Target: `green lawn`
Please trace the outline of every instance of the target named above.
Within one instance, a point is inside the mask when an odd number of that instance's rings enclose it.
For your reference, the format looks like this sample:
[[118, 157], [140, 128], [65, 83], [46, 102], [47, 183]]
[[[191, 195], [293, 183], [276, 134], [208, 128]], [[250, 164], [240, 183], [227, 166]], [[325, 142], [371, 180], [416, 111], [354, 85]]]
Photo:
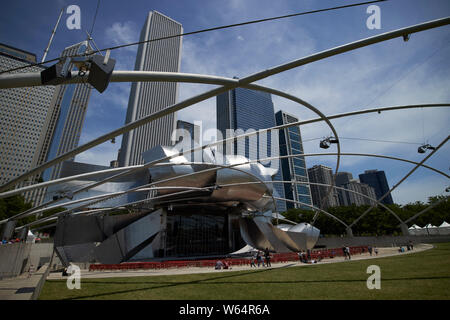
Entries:
[[[224, 299], [237, 300], [246, 299], [257, 300], [342, 299], [450, 299], [450, 243], [436, 245], [434, 249], [407, 255], [358, 261], [349, 261], [341, 263], [274, 269], [261, 269], [249, 271], [223, 272], [169, 276], [131, 277], [81, 280], [81, 290], [67, 290], [66, 280], [47, 280], [39, 299], [158, 299], [219, 300]], [[368, 290], [365, 282], [369, 276], [366, 272], [369, 265], [378, 265], [381, 270], [381, 289]]]

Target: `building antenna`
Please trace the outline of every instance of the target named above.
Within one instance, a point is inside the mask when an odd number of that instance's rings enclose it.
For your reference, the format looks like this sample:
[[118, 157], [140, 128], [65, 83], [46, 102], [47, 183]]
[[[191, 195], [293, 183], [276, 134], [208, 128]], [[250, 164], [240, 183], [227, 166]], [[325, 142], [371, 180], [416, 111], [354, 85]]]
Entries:
[[98, 0], [97, 3], [96, 9], [93, 20], [91, 28], [89, 33], [86, 29], [85, 32], [87, 35], [87, 39], [88, 43], [92, 42], [93, 46], [96, 48], [98, 53], [103, 56], [101, 52], [94, 41], [92, 35], [94, 28], [94, 27], [96, 20], [97, 15], [100, 3], [100, 0]]
[[53, 30], [48, 44], [45, 50], [44, 49], [44, 54], [42, 58], [41, 63], [44, 62], [48, 52], [50, 46], [52, 42], [54, 36], [56, 32], [56, 30], [58, 26], [64, 10], [64, 8], [63, 6], [60, 13], [56, 24]]

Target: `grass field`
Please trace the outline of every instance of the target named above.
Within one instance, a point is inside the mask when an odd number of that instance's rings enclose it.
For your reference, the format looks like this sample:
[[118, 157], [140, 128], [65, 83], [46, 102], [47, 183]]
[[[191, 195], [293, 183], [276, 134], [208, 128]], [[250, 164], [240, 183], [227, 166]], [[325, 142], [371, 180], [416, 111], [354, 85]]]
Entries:
[[[75, 299], [142, 299], [175, 300], [179, 299], [192, 300], [255, 300], [348, 299], [450, 299], [450, 243], [436, 245], [433, 249], [407, 255], [339, 263], [275, 269], [265, 269], [220, 273], [194, 274], [170, 276], [130, 277], [81, 280], [81, 290], [67, 290], [66, 280], [47, 280], [39, 299], [44, 300]], [[366, 272], [369, 265], [378, 265], [381, 270], [381, 289], [369, 290], [365, 284], [369, 276]]]

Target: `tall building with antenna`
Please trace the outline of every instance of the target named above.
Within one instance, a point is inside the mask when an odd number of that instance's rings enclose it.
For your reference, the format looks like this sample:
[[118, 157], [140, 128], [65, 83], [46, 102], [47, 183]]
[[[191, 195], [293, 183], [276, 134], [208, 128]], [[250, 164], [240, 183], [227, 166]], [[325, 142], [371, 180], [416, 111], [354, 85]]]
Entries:
[[[118, 156], [119, 166], [125, 166], [141, 164], [145, 161], [141, 154], [156, 145], [171, 145], [171, 135], [175, 127], [175, 115], [172, 113], [137, 128], [124, 134]], [[127, 124], [159, 111], [171, 105], [176, 103], [178, 92], [178, 83], [152, 82], [136, 82], [132, 84], [125, 123]], [[180, 72], [182, 37], [174, 37], [167, 39], [139, 44], [135, 66], [135, 71], [153, 71]], [[150, 11], [140, 35], [140, 42], [179, 34], [183, 32], [182, 24], [156, 11]]]
[[[38, 160], [38, 165], [55, 158], [77, 147], [79, 142], [92, 88], [89, 84], [83, 83], [77, 84], [58, 85], [55, 93], [54, 100], [49, 111], [51, 112], [47, 120], [49, 123], [47, 132], [42, 138], [43, 147]], [[85, 53], [91, 50], [90, 43], [86, 40], [63, 49], [62, 57]], [[58, 178], [60, 173], [62, 163], [60, 163], [44, 171], [43, 176], [44, 181], [53, 180]]]
[[[83, 83], [71, 84], [59, 85], [55, 87], [55, 91], [49, 107], [45, 125], [46, 130], [42, 132], [38, 142], [42, 147], [35, 155], [35, 159], [36, 167], [63, 154], [77, 147], [79, 142], [92, 88], [89, 84]], [[85, 53], [92, 50], [87, 40], [65, 48], [61, 54], [62, 57]], [[55, 195], [47, 193], [47, 187], [41, 189], [37, 189], [27, 194], [26, 199], [37, 205], [41, 204], [45, 197], [48, 201]], [[42, 177], [35, 177], [46, 181], [58, 179], [60, 177], [62, 162], [42, 172]], [[75, 67], [73, 64], [70, 69]], [[67, 161], [73, 161], [73, 158]]]

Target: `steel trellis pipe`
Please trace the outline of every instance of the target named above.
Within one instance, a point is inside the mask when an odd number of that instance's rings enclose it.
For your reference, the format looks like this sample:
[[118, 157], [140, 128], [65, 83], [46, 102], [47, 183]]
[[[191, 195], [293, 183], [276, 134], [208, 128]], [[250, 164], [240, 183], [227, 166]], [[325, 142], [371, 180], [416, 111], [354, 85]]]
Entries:
[[[224, 165], [204, 163], [195, 163], [189, 162], [184, 164], [198, 164], [215, 166], [213, 168], [204, 170], [170, 178], [155, 182], [142, 186], [137, 187], [124, 191], [111, 193], [73, 201], [63, 204], [72, 204], [89, 200], [100, 199], [100, 201], [96, 201], [74, 208], [65, 210], [65, 211], [56, 213], [52, 215], [23, 226], [16, 228], [18, 230], [23, 227], [42, 223], [47, 221], [51, 218], [53, 218], [63, 214], [66, 214], [77, 209], [80, 209], [95, 203], [101, 202], [120, 195], [124, 195], [133, 192], [139, 191], [142, 189], [158, 184], [205, 172], [222, 169], [232, 169], [244, 173], [257, 180], [268, 189], [266, 183], [253, 174], [234, 167], [251, 163], [252, 162], [247, 162], [228, 165]], [[156, 187], [155, 190], [162, 189], [176, 188], [185, 189], [193, 189], [186, 191], [191, 192], [198, 190], [210, 190], [211, 187], [200, 188], [188, 187], [162, 187], [160, 188]], [[127, 205], [135, 204], [150, 201], [154, 199], [168, 197], [175, 194], [170, 194], [166, 195], [137, 201]], [[41, 208], [40, 210], [27, 213], [26, 216], [50, 209], [49, 207], [43, 210]], [[162, 163], [157, 166], [172, 166], [178, 164], [168, 163]], [[276, 203], [275, 198], [271, 195], [276, 212]], [[125, 205], [120, 205], [112, 209], [114, 209]], [[0, 222], [1, 223], [8, 221], [8, 219]]]
[[[333, 186], [334, 190], [335, 189], [341, 190], [356, 194], [363, 197], [368, 199], [372, 202], [376, 203], [381, 206], [393, 215], [396, 219], [400, 221], [400, 223], [404, 223], [403, 222], [399, 216], [393, 211], [388, 207], [378, 200], [356, 191], [344, 188], [343, 187]], [[275, 180], [270, 182], [274, 183], [293, 184], [291, 183], [298, 184], [315, 185], [319, 186], [323, 186], [328, 187], [333, 185], [329, 184], [318, 183], [308, 182], [303, 182], [292, 180], [294, 181], [284, 181]], [[232, 184], [220, 185], [223, 187], [237, 185], [254, 184], [254, 182], [241, 182], [243, 183], [238, 183]], [[270, 181], [266, 181], [264, 182], [268, 182]], [[304, 202], [299, 202], [302, 203]]]
[[95, 146], [156, 119], [212, 97], [232, 89], [267, 77], [291, 69], [316, 61], [370, 45], [417, 32], [426, 30], [450, 24], [450, 18], [447, 17], [392, 31], [347, 44], [327, 50], [302, 58], [293, 61], [240, 79], [236, 85], [225, 86], [211, 90], [173, 105], [161, 111], [145, 117], [122, 127], [91, 141], [39, 166], [16, 178], [1, 186], [0, 191], [4, 191], [27, 178], [36, 174], [62, 161], [72, 157]]
[[[72, 192], [74, 195], [112, 180], [119, 177], [129, 174], [139, 169], [147, 168], [153, 165], [161, 162], [175, 157], [181, 155], [206, 148], [208, 146], [203, 146], [196, 148], [184, 152], [180, 152], [178, 155], [174, 155], [150, 162], [142, 166], [139, 166], [133, 169], [127, 170], [117, 174], [109, 177], [102, 180], [80, 188]], [[335, 129], [331, 123], [324, 114], [322, 114], [319, 110], [303, 100], [296, 97], [277, 90], [260, 86], [255, 85], [251, 85], [252, 88], [256, 88], [256, 90], [264, 91], [273, 94], [281, 96], [298, 103], [306, 107], [319, 115], [321, 120], [325, 120], [337, 138], [337, 133]], [[338, 151], [337, 156], [336, 172], [338, 171], [340, 160], [340, 144], [338, 141], [337, 147]], [[37, 208], [42, 208], [50, 204], [55, 203], [60, 201], [60, 199], [49, 201], [46, 203], [42, 204]], [[246, 134], [238, 136], [229, 138], [223, 140], [223, 142], [241, 138], [247, 135]], [[30, 212], [36, 208], [30, 209], [9, 219], [14, 218]], [[330, 194], [331, 194], [332, 188], [330, 188], [329, 192], [324, 199]], [[236, 79], [229, 79], [235, 83]], [[258, 131], [257, 131], [251, 134], [258, 134]], [[174, 76], [177, 74], [173, 73], [170, 75]], [[15, 190], [9, 192], [10, 195]], [[218, 145], [217, 141], [214, 145]], [[276, 128], [282, 127], [281, 125]], [[0, 198], [2, 195], [0, 193]]]
[[[386, 197], [394, 190], [404, 181], [415, 171], [428, 159], [444, 145], [450, 138], [450, 136], [446, 136], [448, 137], [442, 141], [433, 151], [418, 164], [395, 185], [378, 200], [381, 201]], [[364, 213], [348, 226], [351, 228], [354, 225], [369, 212], [373, 209], [374, 206], [369, 207]]]
[[[86, 205], [81, 206], [53, 214], [47, 217], [29, 223], [19, 227], [15, 228], [15, 230], [19, 230], [23, 228], [35, 225], [38, 225], [49, 221], [53, 221], [57, 219], [61, 215], [65, 215], [69, 213], [74, 210], [79, 209], [86, 207]], [[77, 212], [73, 214], [77, 214], [76, 215], [84, 213], [91, 213], [95, 211], [97, 212], [99, 211], [103, 212], [106, 211], [110, 211], [124, 206], [122, 205], [112, 208], [101, 208], [92, 210]], [[178, 192], [169, 195], [175, 195], [187, 193], [195, 191], [196, 190], [187, 190]], [[170, 196], [168, 195], [162, 195], [164, 196], [154, 197], [157, 198], [162, 198]], [[106, 197], [109, 195], [103, 195]], [[146, 199], [147, 201], [152, 199]], [[96, 203], [95, 200], [93, 203]]]
[[[428, 166], [422, 163], [418, 163], [410, 160], [388, 156], [373, 154], [344, 153], [341, 153], [341, 155], [346, 156], [355, 156], [374, 157], [383, 158], [391, 160], [401, 161], [406, 162], [425, 167], [438, 173], [448, 178], [450, 177], [443, 172], [436, 169]], [[273, 159], [282, 159], [301, 156], [309, 157], [310, 156], [321, 156], [336, 155], [336, 153], [315, 153], [311, 154], [295, 154], [283, 156], [266, 158], [267, 159], [253, 160], [244, 163], [242, 164]], [[217, 169], [213, 168], [180, 176], [167, 179], [157, 182], [142, 186], [136, 187], [132, 189], [128, 190], [128, 192], [132, 192], [136, 190], [166, 182], [197, 174]], [[16, 219], [30, 214], [34, 214], [37, 208], [33, 208], [29, 210], [19, 214], [13, 217], [0, 221], [0, 224], [7, 222], [9, 220]], [[164, 165], [174, 165], [169, 163], [164, 163], [160, 164], [156, 164], [159, 166]], [[184, 164], [196, 164], [190, 162]], [[68, 178], [64, 178], [66, 182], [69, 177]], [[44, 209], [48, 210], [49, 208]]]
[[[96, 171], [57, 179], [7, 191], [0, 194], [0, 198], [4, 198], [39, 188], [41, 188], [52, 185], [81, 178], [89, 177], [116, 171], [126, 171], [143, 168], [145, 165], [135, 165], [137, 166], [132, 166], [110, 169]], [[369, 109], [328, 116], [330, 120], [344, 117], [364, 114], [385, 111], [389, 111], [402, 110], [414, 108], [424, 108], [449, 107], [450, 104], [421, 104], [417, 105], [395, 106]], [[257, 132], [253, 132], [238, 136], [236, 138], [246, 137], [267, 131], [285, 129], [293, 126], [297, 126], [315, 123], [324, 120], [321, 118], [315, 118], [313, 119], [300, 121], [265, 129], [261, 129]], [[413, 164], [417, 164], [417, 162], [405, 159], [388, 156], [372, 154], [350, 153], [341, 153], [341, 155], [352, 156], [360, 156], [377, 157], [408, 162]], [[232, 138], [224, 139], [207, 145], [191, 149], [183, 152], [185, 154], [208, 148], [231, 140], [235, 138], [235, 137]], [[422, 163], [422, 167], [432, 170], [450, 179], [450, 176], [441, 171]], [[301, 155], [309, 156], [332, 155], [337, 155], [337, 153], [321, 153], [319, 154], [298, 154]]]
[[421, 211], [415, 215], [409, 218], [404, 222], [405, 224], [409, 223], [409, 222], [414, 220], [421, 215], [425, 213], [443, 202], [448, 200], [449, 196], [447, 196], [442, 199], [430, 205], [426, 208]]
[[286, 201], [299, 204], [301, 205], [305, 205], [318, 210], [328, 216], [344, 225], [347, 229], [349, 227], [347, 224], [335, 216], [322, 209], [309, 204], [308, 204], [293, 200], [284, 198], [275, 197], [275, 199], [279, 200]]

